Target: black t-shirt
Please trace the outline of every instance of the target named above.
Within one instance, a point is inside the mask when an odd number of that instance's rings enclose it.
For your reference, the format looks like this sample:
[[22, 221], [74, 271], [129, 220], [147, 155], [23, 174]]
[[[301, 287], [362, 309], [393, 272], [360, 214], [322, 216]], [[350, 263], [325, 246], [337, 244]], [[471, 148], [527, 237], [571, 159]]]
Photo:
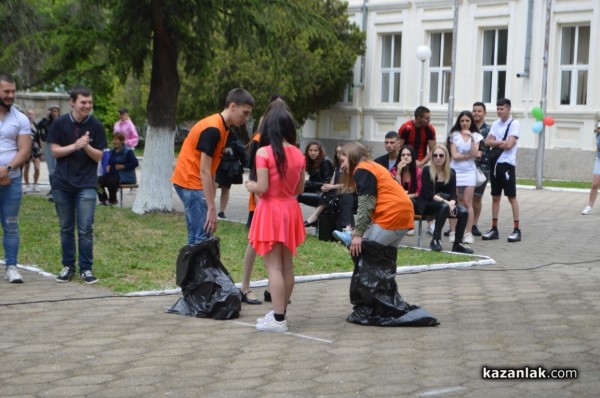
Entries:
[[[52, 188], [68, 191], [74, 191], [86, 188], [97, 188], [97, 168], [98, 162], [94, 161], [83, 149], [80, 149], [62, 158], [57, 158], [56, 168], [52, 180]], [[90, 144], [93, 148], [104, 150], [107, 146], [107, 142], [104, 127], [98, 120], [91, 116], [88, 117], [80, 123], [74, 121], [70, 113], [58, 117], [53, 123], [48, 133], [47, 140], [49, 144], [57, 144], [62, 147], [70, 145], [87, 132], [89, 132]]]
[[221, 134], [218, 128], [214, 127], [209, 127], [202, 131], [199, 137], [196, 149], [209, 156], [214, 158], [214, 153], [218, 144], [220, 140]]
[[377, 179], [375, 175], [369, 171], [364, 169], [359, 169], [355, 171], [355, 172], [353, 177], [356, 183], [357, 192], [359, 196], [368, 195], [377, 196]]

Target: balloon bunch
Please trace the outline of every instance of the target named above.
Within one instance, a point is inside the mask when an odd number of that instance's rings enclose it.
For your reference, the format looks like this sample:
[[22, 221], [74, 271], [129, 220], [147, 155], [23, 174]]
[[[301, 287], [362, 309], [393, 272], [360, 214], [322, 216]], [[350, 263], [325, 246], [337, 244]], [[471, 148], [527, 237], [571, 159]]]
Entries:
[[544, 116], [544, 111], [539, 107], [534, 107], [532, 110], [532, 115], [535, 117], [536, 121], [533, 125], [532, 129], [534, 133], [538, 134], [542, 132], [544, 126], [550, 126], [554, 125], [555, 121], [552, 117], [548, 116]]

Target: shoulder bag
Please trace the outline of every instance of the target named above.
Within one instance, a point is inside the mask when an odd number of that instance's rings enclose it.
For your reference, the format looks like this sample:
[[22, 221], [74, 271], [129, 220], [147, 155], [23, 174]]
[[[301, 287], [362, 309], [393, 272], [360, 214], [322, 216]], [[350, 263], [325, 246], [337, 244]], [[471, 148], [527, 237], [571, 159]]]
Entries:
[[[499, 158], [502, 154], [504, 150], [497, 147], [495, 147], [490, 149], [488, 156], [488, 163], [490, 170], [494, 170], [496, 164]], [[509, 130], [511, 123], [512, 125], [512, 120], [508, 125], [505, 132], [503, 139], [503, 141], [505, 141], [507, 137]]]

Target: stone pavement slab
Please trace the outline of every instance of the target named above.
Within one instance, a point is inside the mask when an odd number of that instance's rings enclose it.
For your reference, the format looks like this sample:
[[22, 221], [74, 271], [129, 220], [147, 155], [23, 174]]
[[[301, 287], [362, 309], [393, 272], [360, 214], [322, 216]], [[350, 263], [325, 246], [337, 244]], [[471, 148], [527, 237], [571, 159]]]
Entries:
[[[457, 270], [445, 270], [398, 275], [397, 280], [401, 294], [409, 302], [424, 307], [442, 322], [436, 328], [389, 328], [360, 326], [344, 322], [351, 309], [348, 295], [349, 279], [297, 283], [288, 312], [290, 332], [282, 335], [257, 332], [254, 328], [255, 319], [271, 309], [268, 304], [257, 306], [244, 305], [239, 319], [226, 321], [183, 317], [163, 312], [176, 301], [178, 296], [122, 297], [102, 288], [75, 283], [59, 284], [44, 276], [23, 270], [24, 285], [0, 284], [0, 396], [43, 397], [241, 397], [388, 397], [596, 397], [600, 388], [599, 370], [600, 311], [600, 250], [597, 244], [599, 215], [579, 216], [586, 194], [519, 189], [523, 242], [505, 242], [513, 224], [507, 199], [502, 199], [500, 221], [501, 240], [488, 242], [478, 240], [472, 245], [476, 252], [495, 258], [497, 265]], [[482, 366], [494, 368], [577, 368], [577, 380], [483, 380]], [[234, 186], [227, 218], [245, 220], [246, 193]], [[490, 200], [486, 197], [480, 229], [489, 228]]]

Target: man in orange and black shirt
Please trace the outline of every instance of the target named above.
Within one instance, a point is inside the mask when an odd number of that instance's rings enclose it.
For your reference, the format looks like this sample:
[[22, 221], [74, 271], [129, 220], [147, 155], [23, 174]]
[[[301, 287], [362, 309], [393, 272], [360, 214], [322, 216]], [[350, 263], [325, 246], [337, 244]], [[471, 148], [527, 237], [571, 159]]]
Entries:
[[429, 109], [423, 106], [418, 106], [414, 113], [414, 120], [410, 120], [404, 123], [398, 130], [399, 140], [398, 148], [406, 144], [412, 147], [417, 155], [417, 166], [421, 167], [427, 163], [431, 157], [431, 153], [436, 144], [436, 132], [434, 128], [430, 123], [431, 116]]
[[204, 118], [193, 126], [183, 143], [171, 180], [177, 193], [184, 205], [188, 235], [188, 245], [192, 245], [210, 238], [217, 228], [217, 210], [215, 204], [215, 176], [227, 138], [230, 125], [239, 126], [247, 121], [255, 103], [253, 97], [245, 89], [235, 88], [228, 93], [223, 111]]

